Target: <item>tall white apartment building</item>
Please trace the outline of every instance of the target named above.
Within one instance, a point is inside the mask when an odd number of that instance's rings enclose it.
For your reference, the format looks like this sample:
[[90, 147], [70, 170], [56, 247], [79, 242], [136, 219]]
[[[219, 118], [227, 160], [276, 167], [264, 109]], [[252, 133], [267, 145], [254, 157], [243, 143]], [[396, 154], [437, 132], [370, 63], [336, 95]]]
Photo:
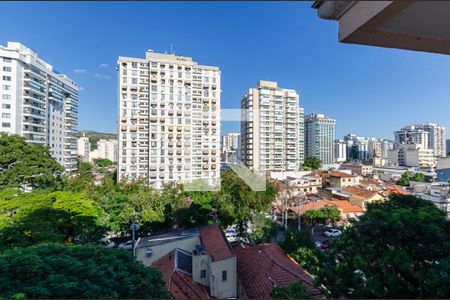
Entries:
[[98, 157], [98, 158], [102, 158], [107, 159], [113, 162], [117, 162], [118, 160], [118, 140], [102, 140], [104, 139], [97, 141]]
[[428, 136], [428, 147], [433, 150], [436, 157], [447, 157], [446, 135], [446, 129], [445, 127], [430, 123], [425, 124], [417, 125], [418, 127], [422, 128], [429, 133]]
[[240, 148], [240, 133], [229, 133], [223, 136], [222, 137], [222, 147], [226, 150], [236, 150]]
[[67, 172], [75, 171], [77, 167], [77, 140], [76, 136], [78, 117], [78, 84], [65, 75], [58, 72], [51, 65], [40, 59], [36, 53], [22, 44], [15, 42], [8, 42], [6, 47], [0, 45], [0, 91], [1, 97], [0, 120], [0, 131], [12, 134], [17, 134], [25, 138], [28, 143], [39, 144], [48, 146], [53, 157], [63, 166]]
[[241, 103], [242, 114], [241, 133], [241, 159], [244, 164], [252, 170], [256, 172], [275, 171], [290, 171], [299, 170], [304, 160], [304, 114], [303, 109], [299, 104], [299, 95], [294, 89], [285, 89], [278, 87], [277, 82], [265, 81], [259, 81], [256, 88], [251, 88], [243, 97]]
[[347, 143], [343, 140], [335, 140], [335, 146], [334, 144], [335, 154], [335, 162], [338, 163], [345, 162], [347, 159]]
[[119, 133], [119, 156], [118, 171], [119, 179], [125, 178], [132, 180], [139, 178], [147, 178], [152, 186], [158, 189], [171, 182], [183, 183], [198, 179], [206, 180], [210, 184], [215, 185], [220, 180], [220, 71], [218, 67], [200, 65], [189, 57], [167, 54], [155, 53], [149, 49], [144, 58], [118, 57]]
[[413, 125], [409, 125], [399, 130], [394, 132], [396, 149], [398, 149], [399, 145], [404, 144], [411, 144], [418, 145], [422, 149], [428, 149], [429, 132], [420, 127]]
[[84, 136], [84, 133], [83, 136], [78, 138], [77, 143], [78, 147], [78, 155], [82, 161], [86, 162], [90, 161], [90, 157], [89, 157], [91, 149], [91, 144], [90, 146], [89, 138]]
[[335, 119], [326, 116], [322, 114], [312, 113], [312, 114], [305, 116], [305, 153], [306, 157], [316, 157], [320, 159], [323, 164], [331, 164], [335, 162], [334, 144], [335, 136]]

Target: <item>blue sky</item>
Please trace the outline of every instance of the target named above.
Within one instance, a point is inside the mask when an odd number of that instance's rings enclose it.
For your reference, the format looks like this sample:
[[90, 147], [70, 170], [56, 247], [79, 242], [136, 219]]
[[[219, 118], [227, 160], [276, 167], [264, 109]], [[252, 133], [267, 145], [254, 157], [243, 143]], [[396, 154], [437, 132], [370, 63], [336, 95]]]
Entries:
[[[117, 76], [115, 67], [118, 56], [144, 57], [146, 50], [150, 48], [158, 52], [169, 51], [171, 43], [177, 54], [191, 56], [201, 64], [220, 66], [222, 73], [222, 108], [238, 108], [242, 94], [262, 78], [277, 81], [281, 87], [296, 89], [301, 95], [300, 101], [306, 113], [320, 112], [336, 118], [336, 136], [340, 137], [347, 133], [388, 138], [393, 138], [392, 131], [409, 123], [424, 122], [435, 122], [450, 128], [450, 56], [401, 50], [337, 43], [338, 23], [318, 18], [310, 2], [263, 2], [259, 3], [243, 2], [184, 2], [97, 2], [62, 3], [44, 2], [1, 2], [0, 7], [0, 44], [5, 45], [8, 40], [21, 42], [38, 52], [41, 57], [78, 82], [83, 89], [79, 96], [79, 129], [90, 129], [105, 132], [115, 132], [117, 116]], [[240, 129], [238, 123], [227, 122], [222, 125], [222, 133]]]

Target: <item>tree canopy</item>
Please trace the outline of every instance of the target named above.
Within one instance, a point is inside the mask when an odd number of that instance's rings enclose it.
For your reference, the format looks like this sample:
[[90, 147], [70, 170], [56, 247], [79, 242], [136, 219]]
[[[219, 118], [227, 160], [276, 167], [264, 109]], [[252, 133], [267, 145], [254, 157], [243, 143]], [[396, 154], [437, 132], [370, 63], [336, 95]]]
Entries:
[[133, 298], [137, 299], [152, 298], [170, 298], [164, 289], [164, 285], [159, 271], [155, 269], [146, 267], [140, 262], [135, 260], [128, 252], [118, 249], [108, 249], [92, 245], [84, 245], [66, 246], [59, 244], [44, 244], [25, 248], [16, 248], [7, 250], [0, 254], [0, 298], [11, 299], [9, 298], [80, 299], [106, 298], [116, 299]]
[[256, 214], [262, 212], [267, 212], [271, 204], [275, 200], [277, 193], [277, 189], [273, 182], [269, 181], [266, 182], [266, 191], [254, 191], [234, 172], [230, 170], [223, 173], [221, 179], [221, 190], [219, 194], [217, 206], [218, 208], [218, 217], [223, 225], [229, 225], [233, 223], [238, 224], [238, 230], [242, 233], [246, 227], [246, 223]]
[[270, 296], [274, 299], [311, 299], [311, 296], [307, 290], [304, 286], [300, 281], [297, 281], [285, 286], [277, 286], [272, 289]]
[[307, 167], [314, 170], [314, 169], [318, 169], [321, 167], [322, 163], [320, 159], [316, 157], [310, 156], [308, 157], [306, 157], [303, 164], [303, 167]]
[[331, 292], [334, 298], [344, 297], [353, 298], [450, 298], [450, 222], [442, 211], [431, 202], [412, 196], [393, 195], [389, 201], [369, 205], [366, 213], [345, 230], [340, 240], [335, 241], [327, 264], [320, 273], [320, 280]]
[[61, 165], [52, 158], [48, 148], [41, 145], [33, 145], [25, 143], [25, 139], [17, 135], [8, 135], [3, 132], [0, 136], [0, 188], [14, 187], [17, 188], [27, 186], [34, 188], [39, 188], [56, 190], [61, 188], [63, 184], [61, 175], [64, 169]]
[[104, 231], [104, 226], [107, 221], [107, 216], [96, 202], [81, 194], [66, 192], [54, 192], [49, 194], [44, 192], [21, 193], [13, 189], [7, 189], [0, 192], [0, 246], [5, 247], [20, 246], [27, 246], [44, 242], [72, 242], [75, 236], [81, 235], [87, 238], [97, 239]]

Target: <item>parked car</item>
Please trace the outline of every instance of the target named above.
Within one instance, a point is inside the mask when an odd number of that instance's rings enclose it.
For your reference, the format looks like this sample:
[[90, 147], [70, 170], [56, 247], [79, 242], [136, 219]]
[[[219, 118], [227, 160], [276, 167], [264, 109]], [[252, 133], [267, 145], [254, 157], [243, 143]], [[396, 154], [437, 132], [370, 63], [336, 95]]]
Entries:
[[322, 249], [326, 249], [330, 247], [331, 242], [329, 240], [325, 240], [320, 243], [320, 248]]
[[225, 235], [228, 241], [231, 242], [236, 242], [238, 239], [236, 230], [232, 229], [228, 229], [227, 231], [226, 229]]
[[126, 250], [130, 250], [131, 252], [133, 245], [133, 241], [131, 240], [127, 240], [129, 241], [119, 244], [118, 248]]
[[317, 241], [316, 240], [315, 245], [317, 248], [321, 248], [321, 242]]
[[342, 232], [340, 230], [336, 229], [327, 229], [329, 230], [324, 231], [324, 235], [328, 237], [338, 237], [342, 235]]
[[112, 248], [116, 246], [116, 244], [108, 238], [103, 238], [99, 240], [99, 243], [105, 247], [108, 248]]

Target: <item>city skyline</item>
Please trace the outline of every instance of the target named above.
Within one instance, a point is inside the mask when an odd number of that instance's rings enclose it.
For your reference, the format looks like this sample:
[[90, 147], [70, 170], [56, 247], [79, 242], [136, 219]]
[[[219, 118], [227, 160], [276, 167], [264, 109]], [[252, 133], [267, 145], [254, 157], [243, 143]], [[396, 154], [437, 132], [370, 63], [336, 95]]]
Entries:
[[[336, 138], [349, 133], [393, 139], [393, 131], [408, 124], [432, 122], [449, 128], [448, 111], [444, 109], [450, 92], [446, 83], [450, 73], [450, 62], [446, 56], [419, 52], [335, 43], [336, 23], [319, 21], [314, 10], [309, 9], [310, 3], [198, 3], [194, 5], [178, 3], [138, 3], [131, 7], [118, 3], [70, 3], [63, 5], [56, 3], [30, 3], [25, 7], [12, 3], [2, 3], [1, 17], [5, 25], [0, 28], [0, 44], [6, 45], [7, 41], [18, 41], [38, 52], [41, 57], [80, 84], [79, 130], [87, 129], [103, 132], [117, 132], [117, 77], [116, 64], [119, 55], [138, 56], [149, 48], [159, 52], [174, 50], [177, 54], [195, 57], [198, 61], [221, 67], [223, 81], [222, 108], [238, 108], [243, 92], [260, 80], [272, 80], [296, 90], [300, 95], [300, 105], [305, 108], [305, 114], [322, 113], [336, 119]], [[292, 36], [283, 43], [265, 43], [266, 36], [276, 36], [282, 29]], [[239, 122], [223, 122], [221, 133], [239, 131]], [[126, 34], [135, 28], [145, 29], [148, 34], [138, 37], [142, 30], [137, 30], [135, 34]], [[201, 19], [194, 22], [182, 22], [188, 15]], [[159, 26], [147, 26], [146, 19], [150, 17]], [[29, 26], [39, 17], [40, 29]], [[257, 41], [264, 43], [264, 47], [253, 47]], [[52, 18], [46, 18], [47, 12], [52, 7]], [[173, 21], [162, 20], [167, 15], [173, 16]], [[54, 27], [60, 18], [68, 21]], [[114, 23], [118, 17], [123, 17], [125, 22]], [[103, 18], [99, 20], [96, 13], [101, 11]], [[233, 24], [227, 23], [233, 16]], [[45, 30], [46, 36], [40, 35]], [[134, 18], [138, 14], [142, 17]]]

